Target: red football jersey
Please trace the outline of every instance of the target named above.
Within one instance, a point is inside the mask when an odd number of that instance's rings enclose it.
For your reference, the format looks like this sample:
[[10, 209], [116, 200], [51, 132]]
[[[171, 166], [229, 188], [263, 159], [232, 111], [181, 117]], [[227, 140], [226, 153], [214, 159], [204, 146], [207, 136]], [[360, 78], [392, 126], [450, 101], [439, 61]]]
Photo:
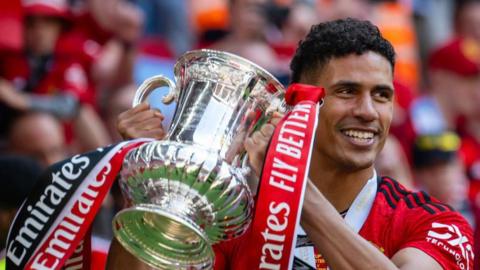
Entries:
[[[411, 192], [407, 190], [396, 181], [389, 178], [384, 177], [378, 179], [377, 193], [371, 210], [359, 234], [374, 245], [389, 258], [393, 257], [400, 249], [411, 247], [419, 249], [432, 257], [445, 269], [473, 269], [473, 251], [472, 230], [466, 220], [458, 213], [454, 211], [448, 206], [422, 192]], [[248, 232], [241, 237], [234, 240], [222, 243], [214, 247], [216, 255], [215, 269], [244, 269], [245, 262], [249, 259], [249, 245]], [[314, 265], [303, 262], [296, 257], [293, 269], [316, 269]], [[297, 248], [305, 245], [305, 238], [297, 237]]]

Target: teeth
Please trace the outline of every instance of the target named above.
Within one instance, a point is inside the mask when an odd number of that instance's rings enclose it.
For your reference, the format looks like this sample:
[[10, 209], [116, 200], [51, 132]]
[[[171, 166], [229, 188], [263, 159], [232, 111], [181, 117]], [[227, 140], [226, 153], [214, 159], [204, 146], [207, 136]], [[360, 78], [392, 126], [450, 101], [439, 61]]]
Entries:
[[374, 133], [373, 132], [369, 132], [353, 130], [346, 130], [348, 131], [344, 131], [344, 134], [350, 137], [361, 139], [371, 139], [374, 137]]

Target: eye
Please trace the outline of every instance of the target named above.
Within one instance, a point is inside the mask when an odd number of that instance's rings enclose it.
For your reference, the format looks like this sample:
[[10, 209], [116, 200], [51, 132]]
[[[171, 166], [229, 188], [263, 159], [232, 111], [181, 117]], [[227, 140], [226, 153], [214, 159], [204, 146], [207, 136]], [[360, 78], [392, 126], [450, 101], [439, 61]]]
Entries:
[[349, 97], [355, 94], [356, 90], [355, 88], [351, 87], [343, 87], [336, 90], [336, 94], [341, 97]]
[[387, 102], [392, 100], [393, 98], [393, 91], [390, 89], [377, 89], [373, 91], [373, 96], [375, 99], [376, 100], [380, 102]]

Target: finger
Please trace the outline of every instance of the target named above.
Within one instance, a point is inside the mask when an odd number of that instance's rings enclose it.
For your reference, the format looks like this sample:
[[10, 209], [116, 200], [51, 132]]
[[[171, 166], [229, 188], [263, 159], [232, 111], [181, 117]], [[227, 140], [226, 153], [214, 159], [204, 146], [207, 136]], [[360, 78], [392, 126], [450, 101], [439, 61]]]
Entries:
[[119, 114], [119, 118], [121, 117], [125, 118], [136, 114], [142, 111], [145, 111], [150, 109], [150, 105], [148, 103], [144, 102], [126, 111]]
[[124, 119], [125, 124], [137, 125], [137, 123], [140, 123], [149, 119], [156, 118], [160, 120], [160, 121], [163, 120], [163, 116], [159, 115], [158, 111], [152, 110], [148, 109], [150, 110], [141, 111], [136, 114]]
[[265, 124], [261, 127], [260, 132], [264, 137], [269, 138], [272, 136], [275, 130], [275, 125], [267, 123], [268, 124]]
[[255, 149], [256, 145], [256, 144], [250, 136], [249, 138], [245, 139], [244, 144], [245, 150], [250, 154]]
[[[151, 122], [156, 122], [161, 124], [157, 124], [155, 128], [162, 128], [161, 123], [164, 117], [157, 111], [148, 109], [150, 110], [145, 111], [141, 111], [136, 114], [129, 117], [123, 118], [117, 120], [117, 130], [122, 137], [122, 138], [127, 139], [142, 137], [143, 136], [141, 133], [145, 128], [141, 125], [145, 125], [145, 120], [148, 129], [152, 129]], [[149, 119], [155, 119], [150, 122], [149, 123]]]
[[142, 104], [139, 105], [133, 108], [131, 108], [125, 111], [118, 114], [117, 119], [117, 125], [121, 123], [122, 122], [128, 121], [131, 117], [133, 117], [140, 112], [145, 111], [149, 109], [147, 104], [142, 103]]
[[133, 114], [128, 114], [134, 109], [131, 109], [119, 115], [117, 119], [117, 128], [121, 133], [126, 131], [127, 129], [131, 129], [132, 126], [136, 126], [141, 122], [147, 119], [147, 118], [151, 118], [155, 116], [153, 110], [147, 110], [137, 111], [137, 113]]
[[149, 138], [160, 139], [164, 139], [164, 138], [166, 134], [165, 130], [162, 128], [155, 128], [157, 129], [152, 129], [147, 131], [143, 131], [142, 133], [143, 137]]
[[157, 118], [158, 117], [163, 121], [165, 117], [164, 116], [159, 109], [154, 109], [154, 114]]
[[252, 134], [251, 139], [254, 141], [252, 142], [256, 144], [260, 147], [268, 143], [268, 141], [270, 138], [265, 136], [260, 132], [259, 131]]
[[278, 124], [282, 119], [284, 116], [284, 115], [278, 112], [274, 112], [272, 115], [272, 117], [269, 122], [269, 123], [274, 125], [274, 126], [278, 125]]
[[158, 118], [150, 118], [145, 120], [141, 122], [136, 125], [138, 127], [142, 130], [146, 130], [144, 131], [161, 128], [163, 129], [162, 123], [162, 119], [157, 117]]

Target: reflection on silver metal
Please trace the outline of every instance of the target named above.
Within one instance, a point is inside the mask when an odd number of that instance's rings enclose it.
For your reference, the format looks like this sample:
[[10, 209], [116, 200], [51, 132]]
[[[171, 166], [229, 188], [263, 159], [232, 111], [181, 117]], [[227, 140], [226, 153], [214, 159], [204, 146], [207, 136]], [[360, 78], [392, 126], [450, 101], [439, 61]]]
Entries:
[[131, 207], [118, 213], [113, 222], [115, 236], [124, 247], [137, 257], [151, 266], [163, 269], [212, 269], [214, 258], [212, 244], [237, 237], [247, 230], [251, 220], [253, 207], [252, 193], [247, 182], [247, 174], [251, 174], [243, 144], [245, 138], [270, 119], [272, 111], [286, 112], [287, 108], [283, 102], [284, 88], [273, 76], [263, 69], [245, 59], [228, 53], [210, 50], [190, 51], [179, 59], [174, 68], [176, 84], [163, 76], [155, 76], [145, 81], [138, 89], [134, 101], [134, 106], [142, 102], [156, 87], [168, 86], [170, 90], [163, 102], [178, 101], [173, 120], [165, 140], [145, 144], [127, 154], [121, 173], [120, 183], [124, 196]]

